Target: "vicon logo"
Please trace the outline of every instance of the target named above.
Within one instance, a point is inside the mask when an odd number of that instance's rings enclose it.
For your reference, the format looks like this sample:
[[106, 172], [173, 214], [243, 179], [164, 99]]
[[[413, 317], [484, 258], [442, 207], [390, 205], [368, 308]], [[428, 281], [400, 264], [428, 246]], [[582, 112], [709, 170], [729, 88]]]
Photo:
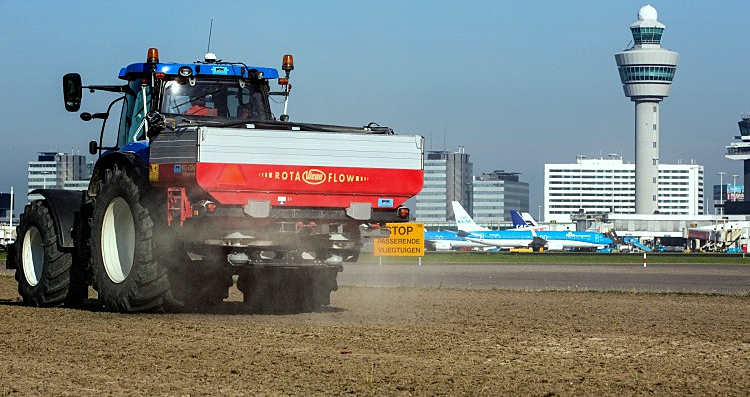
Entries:
[[259, 177], [284, 181], [300, 182], [301, 181], [311, 185], [319, 185], [325, 183], [348, 183], [369, 182], [369, 177], [362, 175], [343, 173], [338, 173], [332, 172], [326, 173], [317, 169], [309, 169], [302, 172], [294, 170], [286, 171], [266, 171], [257, 173]]
[[314, 185], [323, 184], [326, 180], [326, 174], [318, 169], [310, 169], [303, 172], [302, 177], [303, 181], [309, 184]]

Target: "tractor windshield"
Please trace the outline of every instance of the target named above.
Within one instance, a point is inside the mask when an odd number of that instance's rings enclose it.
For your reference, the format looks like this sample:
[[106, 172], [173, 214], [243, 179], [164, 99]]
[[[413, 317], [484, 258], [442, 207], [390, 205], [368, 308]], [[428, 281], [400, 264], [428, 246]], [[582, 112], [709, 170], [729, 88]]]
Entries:
[[161, 112], [165, 114], [176, 114], [188, 116], [232, 118], [247, 120], [269, 121], [273, 119], [268, 100], [268, 94], [267, 83], [261, 80], [248, 81], [244, 80], [185, 78], [180, 77], [165, 83], [162, 97]]

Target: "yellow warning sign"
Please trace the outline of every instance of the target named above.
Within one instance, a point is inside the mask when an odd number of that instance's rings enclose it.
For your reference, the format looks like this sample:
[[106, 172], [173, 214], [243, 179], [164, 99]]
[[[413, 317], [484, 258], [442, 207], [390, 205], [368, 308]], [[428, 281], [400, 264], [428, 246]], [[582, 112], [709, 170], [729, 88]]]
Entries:
[[387, 223], [386, 226], [390, 232], [389, 238], [376, 238], [374, 241], [374, 256], [424, 256], [424, 223]]

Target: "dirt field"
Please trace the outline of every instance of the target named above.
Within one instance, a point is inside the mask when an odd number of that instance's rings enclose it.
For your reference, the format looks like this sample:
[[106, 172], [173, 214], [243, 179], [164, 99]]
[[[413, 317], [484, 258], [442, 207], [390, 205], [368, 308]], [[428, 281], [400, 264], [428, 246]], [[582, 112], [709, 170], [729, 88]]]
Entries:
[[66, 309], [35, 309], [18, 305], [15, 280], [6, 274], [0, 276], [0, 395], [182, 396], [223, 395], [509, 395], [563, 396], [574, 395], [747, 395], [750, 385], [750, 298], [733, 296], [669, 295], [622, 293], [558, 292], [522, 292], [431, 289], [342, 288], [332, 295], [332, 307], [324, 312], [294, 315], [250, 315], [243, 312], [240, 293], [234, 288], [230, 299], [214, 314], [154, 315], [126, 315]]

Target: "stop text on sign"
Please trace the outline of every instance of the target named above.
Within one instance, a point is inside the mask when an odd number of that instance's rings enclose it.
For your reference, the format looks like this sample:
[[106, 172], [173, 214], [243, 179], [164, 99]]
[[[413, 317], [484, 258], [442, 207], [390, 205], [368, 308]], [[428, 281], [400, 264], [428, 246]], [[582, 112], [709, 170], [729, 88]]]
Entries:
[[424, 256], [424, 223], [387, 223], [386, 226], [390, 232], [390, 236], [386, 238], [377, 238], [374, 242], [374, 252], [375, 256]]

